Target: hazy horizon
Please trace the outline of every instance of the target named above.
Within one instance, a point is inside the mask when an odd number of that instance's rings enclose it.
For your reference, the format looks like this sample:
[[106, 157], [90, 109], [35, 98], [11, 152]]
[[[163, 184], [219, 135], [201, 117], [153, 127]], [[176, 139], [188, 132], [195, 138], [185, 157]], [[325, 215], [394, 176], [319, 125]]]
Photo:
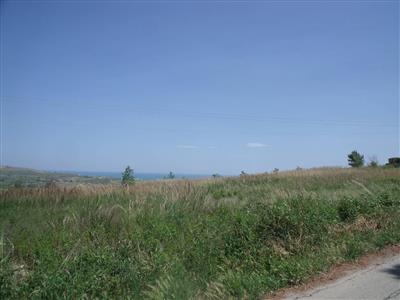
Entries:
[[243, 170], [249, 173], [269, 172], [275, 168], [283, 170], [327, 166], [347, 166], [347, 153], [356, 150], [365, 155], [366, 161], [375, 154], [382, 165], [388, 157], [399, 156], [399, 1], [327, 1], [241, 2], [159, 1], [141, 2], [61, 1], [49, 2], [1, 1], [1, 10], [1, 107], [1, 165], [19, 166], [44, 170], [77, 170], [97, 172], [120, 172], [128, 165], [142, 173], [161, 173], [170, 171], [189, 174], [238, 174]]

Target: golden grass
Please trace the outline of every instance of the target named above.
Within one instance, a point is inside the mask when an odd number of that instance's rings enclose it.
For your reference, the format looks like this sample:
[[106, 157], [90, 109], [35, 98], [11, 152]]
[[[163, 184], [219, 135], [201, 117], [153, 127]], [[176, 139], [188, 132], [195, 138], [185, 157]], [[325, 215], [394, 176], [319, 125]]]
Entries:
[[[331, 184], [345, 184], [358, 186], [358, 189], [371, 193], [371, 191], [366, 185], [370, 179], [375, 179], [400, 176], [400, 169], [390, 168], [362, 168], [358, 169], [348, 168], [330, 168], [325, 167], [304, 170], [286, 171], [275, 174], [264, 174], [247, 175], [236, 177], [230, 177], [188, 180], [184, 179], [168, 180], [140, 181], [133, 185], [126, 187], [116, 184], [79, 184], [75, 186], [64, 186], [55, 184], [48, 186], [32, 188], [11, 188], [4, 191], [0, 191], [0, 196], [3, 200], [19, 198], [51, 198], [55, 201], [62, 201], [65, 196], [78, 196], [109, 195], [117, 193], [122, 193], [126, 195], [132, 195], [139, 202], [145, 199], [152, 194], [162, 194], [169, 201], [174, 201], [192, 196], [208, 185], [217, 184], [225, 185], [229, 184], [234, 186], [244, 184], [258, 183], [262, 181], [271, 186], [270, 195], [277, 198], [287, 198], [293, 196], [293, 194], [305, 194], [312, 195], [313, 192], [308, 192], [306, 187], [312, 180], [316, 180], [322, 183], [327, 182]], [[290, 180], [292, 185], [289, 189], [285, 184], [273, 184], [273, 180], [282, 181]], [[254, 188], [262, 189], [262, 186]], [[235, 197], [229, 201], [235, 201]]]

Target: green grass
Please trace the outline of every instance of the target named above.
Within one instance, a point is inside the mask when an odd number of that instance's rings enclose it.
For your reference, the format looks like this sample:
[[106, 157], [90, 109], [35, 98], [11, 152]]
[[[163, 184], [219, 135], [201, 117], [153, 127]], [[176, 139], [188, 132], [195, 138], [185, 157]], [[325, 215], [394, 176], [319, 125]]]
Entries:
[[335, 264], [347, 260], [352, 260], [368, 252], [400, 242], [400, 170], [378, 168], [357, 170], [326, 169], [294, 172], [290, 173], [197, 181], [142, 182], [126, 190], [113, 187], [96, 190], [56, 189], [12, 189], [2, 193], [0, 203], [0, 298], [80, 298], [185, 299], [258, 298], [277, 289], [305, 281], [318, 271], [325, 271]]

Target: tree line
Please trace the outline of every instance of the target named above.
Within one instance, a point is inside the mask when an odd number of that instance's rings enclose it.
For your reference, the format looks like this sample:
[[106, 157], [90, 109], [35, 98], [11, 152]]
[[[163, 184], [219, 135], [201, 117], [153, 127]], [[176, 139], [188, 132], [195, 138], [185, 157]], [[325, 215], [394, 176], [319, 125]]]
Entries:
[[[347, 155], [347, 159], [349, 167], [357, 168], [365, 166], [365, 160], [364, 155], [355, 150]], [[134, 170], [128, 165], [122, 173], [122, 178], [121, 183], [125, 186], [133, 184], [137, 181], [134, 175]], [[400, 167], [400, 157], [393, 157], [388, 159], [388, 163], [384, 166]], [[378, 167], [379, 165], [378, 160], [376, 156], [369, 157], [368, 167]], [[174, 179], [175, 175], [171, 170], [163, 179]], [[212, 176], [214, 179], [222, 176], [218, 174], [213, 174]], [[248, 174], [243, 170], [239, 176], [244, 176]], [[275, 168], [273, 171], [274, 174], [279, 172], [279, 169]], [[296, 170], [302, 170], [298, 166]]]

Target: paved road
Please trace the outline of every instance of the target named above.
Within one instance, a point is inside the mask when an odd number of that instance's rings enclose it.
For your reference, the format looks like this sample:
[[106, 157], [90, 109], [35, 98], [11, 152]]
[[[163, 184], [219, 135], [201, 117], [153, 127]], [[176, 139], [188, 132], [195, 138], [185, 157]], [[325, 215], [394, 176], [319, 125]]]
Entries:
[[365, 269], [363, 269], [339, 279], [334, 282], [297, 295], [288, 295], [288, 299], [302, 299], [306, 300], [315, 299], [325, 300], [330, 299], [369, 299], [400, 300], [400, 255], [386, 259], [382, 262], [374, 264]]

